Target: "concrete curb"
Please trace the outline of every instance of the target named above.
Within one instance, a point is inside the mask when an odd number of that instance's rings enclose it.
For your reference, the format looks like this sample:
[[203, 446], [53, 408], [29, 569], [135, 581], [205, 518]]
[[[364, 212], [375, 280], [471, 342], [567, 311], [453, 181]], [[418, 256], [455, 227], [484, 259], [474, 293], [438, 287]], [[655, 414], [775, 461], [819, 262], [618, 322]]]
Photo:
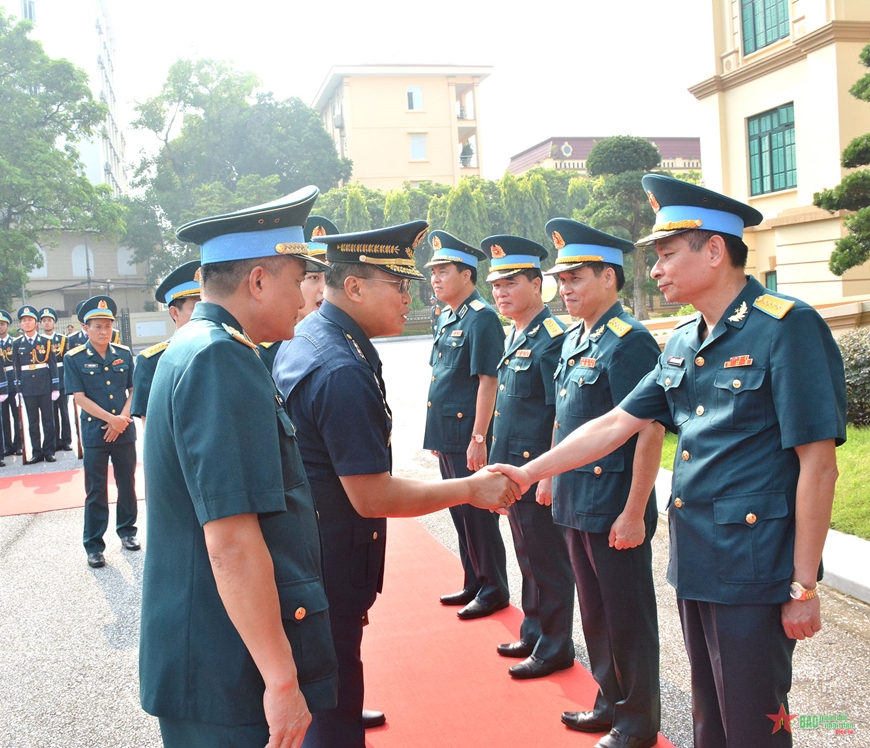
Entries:
[[[824, 568], [823, 584], [866, 603], [870, 603], [870, 541], [829, 529], [823, 554]], [[661, 468], [656, 480], [657, 502], [659, 513], [665, 516], [671, 490], [672, 471]]]

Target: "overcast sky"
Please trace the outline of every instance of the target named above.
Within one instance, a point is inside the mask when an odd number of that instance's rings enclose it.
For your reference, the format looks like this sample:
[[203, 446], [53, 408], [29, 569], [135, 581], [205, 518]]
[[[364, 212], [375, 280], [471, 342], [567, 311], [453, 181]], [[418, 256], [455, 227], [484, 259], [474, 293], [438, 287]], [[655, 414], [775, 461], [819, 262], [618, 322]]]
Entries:
[[[711, 3], [700, 0], [540, 0], [512, 4], [468, 0], [351, 2], [338, 0], [304, 3], [271, 0], [219, 3], [187, 2], [180, 0], [108, 0], [116, 38], [116, 93], [123, 103], [156, 95], [171, 63], [180, 57], [208, 57], [231, 61], [239, 69], [254, 72], [277, 97], [298, 96], [310, 105], [330, 66], [379, 62], [438, 62], [493, 65], [493, 73], [480, 88], [486, 178], [500, 178], [511, 156], [551, 136], [600, 136], [620, 134], [655, 136], [700, 135], [701, 107], [685, 89], [714, 74], [711, 29]], [[142, 138], [128, 136], [128, 161], [135, 161]]]

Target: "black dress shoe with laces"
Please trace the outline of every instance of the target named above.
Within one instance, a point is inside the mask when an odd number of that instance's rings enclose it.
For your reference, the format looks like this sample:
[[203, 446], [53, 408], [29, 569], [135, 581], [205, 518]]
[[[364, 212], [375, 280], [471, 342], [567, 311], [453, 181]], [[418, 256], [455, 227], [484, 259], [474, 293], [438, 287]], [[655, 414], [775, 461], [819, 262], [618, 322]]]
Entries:
[[362, 722], [364, 729], [368, 729], [378, 727], [384, 725], [386, 722], [386, 718], [384, 713], [379, 711], [373, 710], [363, 709], [362, 714]]
[[510, 676], [516, 679], [531, 679], [545, 677], [554, 673], [560, 670], [568, 669], [574, 665], [574, 660], [573, 658], [564, 662], [555, 662], [541, 659], [531, 655], [520, 663], [509, 668], [509, 672]]
[[96, 552], [87, 554], [87, 562], [90, 567], [95, 568], [100, 568], [105, 566], [104, 556], [102, 552]]
[[652, 748], [658, 741], [658, 735], [644, 739], [624, 733], [614, 727], [609, 733], [600, 739], [593, 748]]
[[572, 730], [583, 732], [608, 732], [612, 727], [612, 722], [604, 719], [595, 715], [593, 711], [585, 711], [581, 712], [563, 712], [561, 716], [562, 723]]
[[497, 653], [503, 657], [518, 658], [523, 659], [529, 657], [533, 652], [535, 645], [531, 643], [520, 640], [520, 641], [497, 645]]
[[466, 589], [464, 589], [458, 592], [440, 596], [440, 604], [448, 606], [465, 606], [476, 598], [476, 593]]
[[488, 616], [500, 610], [507, 608], [509, 604], [507, 600], [497, 603], [482, 603], [476, 598], [457, 612], [457, 616], [462, 620], [471, 620]]
[[122, 547], [130, 551], [138, 551], [142, 548], [138, 540], [135, 536], [125, 536], [120, 539]]

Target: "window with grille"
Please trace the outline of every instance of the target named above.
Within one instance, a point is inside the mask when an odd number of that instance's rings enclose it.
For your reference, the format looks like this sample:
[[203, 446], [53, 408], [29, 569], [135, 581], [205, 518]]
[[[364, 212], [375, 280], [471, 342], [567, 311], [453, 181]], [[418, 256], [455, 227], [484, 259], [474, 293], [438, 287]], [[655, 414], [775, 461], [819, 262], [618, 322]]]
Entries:
[[756, 195], [797, 187], [795, 145], [794, 104], [790, 103], [748, 119], [748, 135], [750, 178], [750, 195]]
[[418, 111], [423, 109], [422, 98], [422, 86], [409, 86], [407, 89], [407, 98], [408, 110]]
[[781, 39], [789, 36], [789, 0], [741, 0], [741, 12], [743, 35], [744, 54], [750, 54]]

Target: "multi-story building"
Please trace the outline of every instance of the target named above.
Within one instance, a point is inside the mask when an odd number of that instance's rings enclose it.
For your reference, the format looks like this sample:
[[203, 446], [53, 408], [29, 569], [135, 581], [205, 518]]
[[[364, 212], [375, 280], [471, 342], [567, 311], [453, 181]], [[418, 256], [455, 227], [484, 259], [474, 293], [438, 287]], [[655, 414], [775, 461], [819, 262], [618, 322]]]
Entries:
[[[586, 159], [596, 143], [605, 138], [601, 137], [551, 137], [511, 157], [508, 170], [516, 176], [536, 167], [573, 171], [582, 176], [586, 176]], [[700, 139], [696, 137], [649, 137], [645, 139], [657, 146], [662, 158], [661, 168], [676, 174], [701, 171], [701, 150]]]
[[867, 71], [858, 61], [859, 52], [870, 40], [870, 2], [866, 0], [710, 0], [713, 16], [712, 76], [689, 89], [706, 110], [702, 140], [705, 185], [757, 207], [766, 218], [760, 226], [745, 233], [750, 252], [749, 270], [768, 286], [811, 302], [870, 293], [870, 264], [854, 268], [841, 277], [831, 274], [827, 264], [836, 240], [845, 234], [842, 213], [832, 214], [813, 207], [813, 193], [838, 185], [846, 171], [840, 165], [840, 153], [853, 138], [870, 131], [870, 106], [849, 95], [849, 89]]
[[353, 159], [353, 179], [368, 187], [387, 190], [401, 187], [404, 182], [417, 183], [428, 180], [453, 185], [464, 175], [481, 175], [483, 160], [478, 85], [490, 75], [490, 66], [433, 65], [390, 65], [333, 66], [311, 105], [320, 113], [327, 131], [333, 136], [339, 156]]

